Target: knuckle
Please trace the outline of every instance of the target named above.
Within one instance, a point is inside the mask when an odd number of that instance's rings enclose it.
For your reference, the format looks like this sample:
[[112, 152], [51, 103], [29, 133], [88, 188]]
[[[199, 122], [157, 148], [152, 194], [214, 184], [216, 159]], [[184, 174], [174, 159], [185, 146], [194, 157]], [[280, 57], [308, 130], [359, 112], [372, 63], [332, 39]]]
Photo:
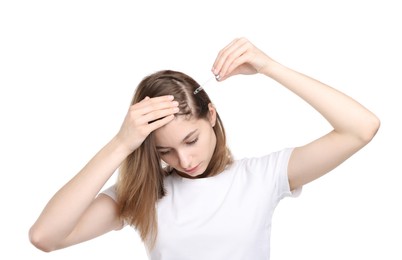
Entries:
[[138, 103], [134, 103], [136, 104], [132, 104], [129, 108], [129, 110], [135, 110], [141, 105]]
[[231, 60], [235, 58], [235, 54], [233, 53], [232, 53], [228, 55], [227, 58], [227, 59]]

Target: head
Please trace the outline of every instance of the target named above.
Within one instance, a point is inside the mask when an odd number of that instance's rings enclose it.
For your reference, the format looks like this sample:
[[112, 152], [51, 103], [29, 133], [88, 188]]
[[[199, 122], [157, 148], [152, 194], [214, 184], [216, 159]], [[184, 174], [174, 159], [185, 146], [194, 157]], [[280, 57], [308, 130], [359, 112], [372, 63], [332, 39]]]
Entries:
[[166, 168], [168, 172], [175, 172], [184, 177], [193, 178], [208, 177], [211, 171], [208, 167], [216, 148], [217, 141], [216, 134], [213, 129], [216, 123], [216, 111], [210, 102], [208, 106], [208, 115], [204, 118], [196, 118], [193, 116], [177, 115], [173, 121], [162, 127], [154, 131], [155, 144], [161, 158], [169, 168]]
[[154, 97], [168, 95], [173, 95], [175, 100], [179, 102], [179, 111], [171, 122], [151, 133], [144, 141], [140, 147], [127, 157], [121, 167], [117, 185], [118, 200], [122, 217], [139, 230], [142, 238], [153, 241], [156, 236], [156, 220], [155, 203], [164, 195], [163, 180], [166, 175], [177, 173], [185, 177], [194, 178], [210, 177], [218, 174], [224, 170], [231, 162], [230, 152], [227, 147], [224, 127], [218, 114], [206, 92], [202, 90], [194, 95], [194, 91], [200, 86], [197, 82], [186, 74], [176, 71], [164, 70], [149, 75], [142, 80], [137, 88], [131, 104], [139, 102], [146, 97]]

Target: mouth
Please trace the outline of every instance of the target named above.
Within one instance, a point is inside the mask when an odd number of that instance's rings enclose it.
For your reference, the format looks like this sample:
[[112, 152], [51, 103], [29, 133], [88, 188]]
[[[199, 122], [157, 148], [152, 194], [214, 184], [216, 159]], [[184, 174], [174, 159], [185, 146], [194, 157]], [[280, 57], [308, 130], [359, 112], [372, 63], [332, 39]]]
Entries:
[[198, 164], [198, 165], [192, 168], [188, 168], [184, 169], [184, 172], [190, 175], [196, 172], [199, 168], [200, 164]]

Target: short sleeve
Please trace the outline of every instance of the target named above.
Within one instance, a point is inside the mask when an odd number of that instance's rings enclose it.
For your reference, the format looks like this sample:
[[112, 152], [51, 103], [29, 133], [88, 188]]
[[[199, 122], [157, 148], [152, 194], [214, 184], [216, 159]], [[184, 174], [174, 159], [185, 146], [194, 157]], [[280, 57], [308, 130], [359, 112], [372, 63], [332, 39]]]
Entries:
[[296, 197], [300, 196], [302, 190], [302, 186], [294, 190], [290, 190], [289, 180], [288, 175], [288, 170], [289, 160], [294, 148], [286, 148], [274, 154], [276, 158], [278, 186], [278, 195], [279, 199], [290, 196], [291, 197]]
[[248, 172], [252, 172], [255, 177], [255, 181], [261, 184], [263, 186], [261, 188], [267, 193], [273, 204], [277, 204], [280, 200], [286, 197], [296, 197], [300, 195], [302, 189], [298, 189], [291, 191], [290, 188], [289, 181], [287, 172], [288, 168], [289, 160], [293, 150], [293, 148], [286, 148], [281, 150], [274, 152], [264, 156], [247, 160], [247, 164]]
[[[110, 186], [107, 188], [103, 190], [102, 190], [100, 194], [103, 194], [108, 196], [114, 200], [116, 203], [117, 201], [117, 195], [116, 190], [116, 186], [115, 184], [111, 186]], [[124, 226], [127, 226], [128, 224], [126, 220], [124, 220]]]
[[110, 197], [115, 201], [117, 201], [116, 185], [113, 185], [105, 189], [100, 193], [103, 194], [104, 194]]

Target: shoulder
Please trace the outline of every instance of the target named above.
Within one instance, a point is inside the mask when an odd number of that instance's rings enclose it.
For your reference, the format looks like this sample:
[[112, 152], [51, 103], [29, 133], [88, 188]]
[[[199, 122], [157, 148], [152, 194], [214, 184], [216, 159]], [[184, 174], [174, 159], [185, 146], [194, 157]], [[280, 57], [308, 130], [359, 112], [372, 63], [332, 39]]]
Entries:
[[233, 164], [233, 169], [237, 169], [240, 168], [247, 171], [253, 171], [261, 172], [261, 171], [265, 172], [269, 170], [273, 170], [282, 168], [286, 168], [291, 154], [294, 148], [285, 148], [280, 150], [272, 152], [266, 155], [255, 157], [248, 157], [240, 159], [236, 159]]

